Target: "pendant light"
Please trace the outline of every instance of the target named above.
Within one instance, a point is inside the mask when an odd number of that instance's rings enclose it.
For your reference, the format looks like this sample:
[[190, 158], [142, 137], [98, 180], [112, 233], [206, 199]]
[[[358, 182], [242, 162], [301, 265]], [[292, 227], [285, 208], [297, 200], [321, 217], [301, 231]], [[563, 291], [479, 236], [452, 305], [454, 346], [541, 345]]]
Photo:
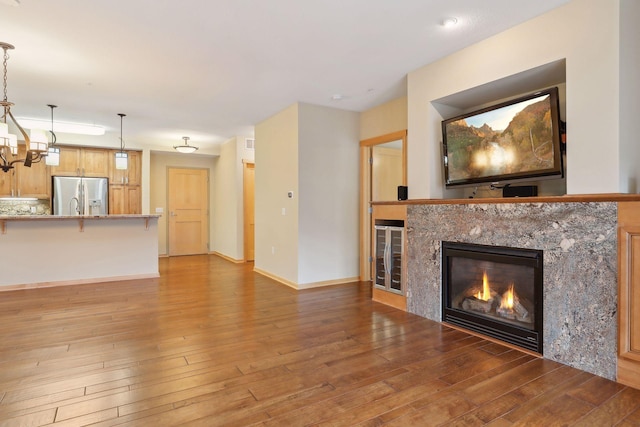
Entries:
[[52, 139], [51, 143], [49, 145], [48, 152], [45, 161], [46, 165], [51, 166], [59, 166], [60, 153], [60, 149], [55, 146], [57, 138], [54, 132], [54, 127], [53, 110], [57, 107], [56, 105], [48, 104], [51, 110], [51, 129], [50, 131]]
[[118, 116], [120, 116], [121, 125], [120, 140], [120, 151], [115, 152], [115, 165], [116, 169], [124, 170], [128, 168], [128, 153], [124, 152], [124, 148], [125, 144], [122, 136], [123, 118], [127, 115], [122, 113], [118, 113]]
[[189, 137], [185, 136], [181, 138], [185, 141], [183, 145], [179, 145], [172, 147], [176, 150], [181, 153], [192, 153], [199, 149], [197, 148], [199, 147], [193, 146], [188, 144]]

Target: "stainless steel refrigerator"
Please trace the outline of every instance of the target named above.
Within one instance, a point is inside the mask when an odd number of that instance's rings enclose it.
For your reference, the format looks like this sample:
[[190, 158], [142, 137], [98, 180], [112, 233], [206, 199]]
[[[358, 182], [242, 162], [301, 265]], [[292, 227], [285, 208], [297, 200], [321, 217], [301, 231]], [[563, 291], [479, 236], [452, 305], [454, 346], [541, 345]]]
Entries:
[[108, 214], [108, 178], [103, 178], [54, 176], [52, 179], [52, 207], [54, 215], [63, 215], [67, 216], [82, 215], [87, 215], [91, 216]]

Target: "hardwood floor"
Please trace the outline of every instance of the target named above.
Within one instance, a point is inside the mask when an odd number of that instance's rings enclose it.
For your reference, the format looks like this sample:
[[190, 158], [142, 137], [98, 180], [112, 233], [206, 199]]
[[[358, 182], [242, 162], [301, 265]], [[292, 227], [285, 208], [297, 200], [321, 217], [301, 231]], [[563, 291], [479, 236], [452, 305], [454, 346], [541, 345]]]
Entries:
[[367, 426], [554, 426], [640, 426], [640, 391], [542, 358], [537, 358], [371, 301], [369, 284], [361, 283], [298, 292], [252, 272], [252, 265], [237, 265], [215, 256], [192, 256], [162, 259], [160, 279], [6, 292], [0, 293], [0, 426], [115, 426], [252, 426], [356, 425]]

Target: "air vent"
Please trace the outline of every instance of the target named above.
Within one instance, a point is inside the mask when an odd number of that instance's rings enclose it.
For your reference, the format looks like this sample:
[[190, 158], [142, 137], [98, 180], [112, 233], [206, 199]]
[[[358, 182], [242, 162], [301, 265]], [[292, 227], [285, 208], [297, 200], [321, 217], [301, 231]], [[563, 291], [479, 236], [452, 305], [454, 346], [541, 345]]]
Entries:
[[245, 138], [245, 149], [252, 150], [254, 150], [255, 146], [255, 139], [251, 139], [247, 138], [246, 140]]

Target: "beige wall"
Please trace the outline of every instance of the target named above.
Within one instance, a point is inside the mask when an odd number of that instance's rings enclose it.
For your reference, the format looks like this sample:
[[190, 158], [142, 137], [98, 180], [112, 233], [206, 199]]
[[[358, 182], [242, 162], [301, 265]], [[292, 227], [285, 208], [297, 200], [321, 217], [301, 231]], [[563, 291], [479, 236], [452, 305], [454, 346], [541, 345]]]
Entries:
[[637, 22], [640, 18], [640, 0], [622, 0], [620, 4], [620, 98], [620, 141], [621, 145], [620, 156], [620, 188], [626, 188], [629, 192], [636, 193], [640, 192], [640, 170], [638, 166], [640, 157], [640, 143], [638, 143], [638, 135], [640, 135], [640, 121], [637, 117], [640, 107], [640, 26]]
[[307, 104], [299, 104], [299, 175], [299, 213], [298, 260], [299, 266], [297, 284], [301, 286], [336, 280], [353, 280], [359, 276], [359, 171], [357, 166], [359, 162], [359, 113]]
[[[150, 211], [152, 214], [156, 212], [156, 208], [162, 208], [164, 212], [158, 222], [158, 255], [168, 255], [168, 224], [166, 220], [168, 214], [167, 209], [167, 188], [168, 182], [167, 173], [168, 167], [189, 168], [201, 168], [208, 169], [210, 181], [214, 177], [214, 161], [215, 157], [194, 154], [188, 155], [176, 153], [155, 152], [151, 152], [150, 159]], [[214, 184], [209, 182], [209, 213], [214, 212]], [[213, 240], [213, 215], [210, 215], [209, 234], [210, 232], [209, 242], [211, 248]]]
[[234, 137], [224, 143], [221, 148], [220, 157], [215, 158], [214, 179], [214, 203], [215, 207], [213, 222], [213, 239], [212, 250], [235, 260], [244, 260], [244, 218], [243, 195], [243, 161], [254, 162], [254, 150], [245, 149], [245, 141], [247, 137]]
[[[476, 88], [484, 87], [489, 95], [483, 100], [488, 103], [492, 92], [501, 92], [503, 97], [523, 93], [529, 81], [510, 81], [511, 88], [503, 84], [510, 77], [544, 65], [566, 60], [566, 118], [568, 129], [567, 156], [567, 192], [571, 194], [625, 192], [629, 190], [626, 177], [627, 171], [621, 169], [622, 148], [627, 149], [620, 141], [620, 123], [619, 10], [620, 0], [574, 0], [570, 3], [410, 73], [408, 77], [408, 184], [411, 189], [411, 198], [440, 198], [444, 196], [440, 142], [441, 136], [440, 126], [442, 106], [437, 103]], [[637, 149], [626, 161], [639, 164], [639, 154]]]
[[[298, 104], [294, 104], [273, 116], [257, 124], [255, 128], [256, 145], [255, 160], [255, 268], [292, 283], [297, 283], [298, 273], [298, 143]], [[290, 199], [286, 196], [288, 191], [293, 191], [295, 197]]]
[[[256, 193], [256, 241], [255, 268], [299, 288], [315, 286], [331, 282], [352, 280], [358, 276], [358, 165], [359, 113], [306, 104], [294, 104], [272, 117], [256, 125], [255, 189]], [[286, 194], [293, 191], [293, 198]]]
[[407, 97], [405, 96], [388, 102], [375, 107], [369, 110], [362, 112], [360, 116], [360, 140], [363, 140], [407, 129], [408, 125], [407, 112]]

